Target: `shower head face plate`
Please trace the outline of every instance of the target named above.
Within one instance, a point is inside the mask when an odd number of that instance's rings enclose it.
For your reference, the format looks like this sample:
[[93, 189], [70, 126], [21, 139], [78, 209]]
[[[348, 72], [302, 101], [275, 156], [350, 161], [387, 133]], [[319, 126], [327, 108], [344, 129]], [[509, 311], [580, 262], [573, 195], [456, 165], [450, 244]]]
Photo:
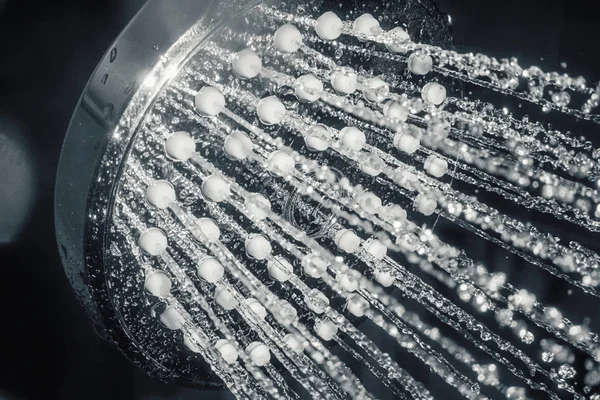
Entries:
[[[211, 97], [206, 107], [198, 103], [198, 91], [209, 86], [227, 94], [227, 110], [252, 125], [261, 127], [271, 136], [284, 138], [285, 144], [307, 157], [321, 144], [318, 134], [312, 138], [312, 148], [292, 139], [292, 128], [277, 124], [266, 125], [256, 109], [259, 100], [276, 95], [292, 113], [304, 110], [319, 121], [331, 126], [336, 120], [308, 104], [298, 102], [292, 86], [284, 84], [286, 79], [313, 70], [318, 73], [318, 66], [294, 62], [292, 57], [281, 56], [272, 45], [273, 32], [282, 24], [268, 14], [272, 11], [314, 18], [332, 9], [344, 20], [353, 20], [365, 11], [384, 16], [380, 24], [385, 30], [403, 25], [412, 38], [444, 47], [452, 45], [447, 20], [427, 1], [402, 1], [368, 8], [361, 3], [331, 4], [326, 1], [269, 3], [170, 1], [168, 6], [159, 0], [149, 2], [107, 53], [86, 88], [71, 123], [61, 159], [56, 195], [57, 235], [65, 268], [73, 285], [100, 330], [145, 371], [164, 379], [175, 379], [207, 387], [220, 387], [221, 381], [203, 359], [202, 342], [214, 343], [223, 339], [208, 312], [197, 305], [200, 294], [216, 316], [232, 328], [239, 343], [252, 343], [259, 339], [240, 316], [228, 310], [214, 293], [221, 274], [211, 258], [210, 236], [216, 232], [219, 242], [283, 300], [302, 304], [301, 292], [291, 290], [286, 280], [286, 263], [281, 260], [263, 260], [263, 254], [287, 254], [284, 245], [271, 241], [269, 250], [255, 237], [259, 233], [245, 213], [256, 203], [248, 201], [243, 209], [215, 200], [230, 198], [244, 206], [244, 198], [215, 179], [208, 185], [209, 176], [224, 174], [248, 192], [265, 195], [272, 211], [283, 216], [292, 226], [333, 247], [339, 244], [332, 232], [340, 223], [314, 201], [305, 199], [276, 172], [283, 164], [273, 159], [274, 146], [254, 150], [262, 162], [241, 163], [236, 158], [245, 156], [244, 137], [232, 135], [241, 127], [235, 119], [205, 115], [224, 106]], [[318, 41], [313, 32], [303, 28], [305, 43], [332, 58], [336, 63], [380, 74], [390, 71], [394, 61], [374, 63], [370, 58]], [[251, 47], [261, 57], [263, 66], [280, 73], [247, 80], [231, 68], [236, 53]], [[223, 276], [245, 297], [252, 296], [228, 269]], [[335, 171], [348, 171], [344, 161], [319, 157]], [[307, 276], [310, 287], [327, 292], [326, 286]], [[314, 322], [310, 312], [300, 312], [302, 322]], [[176, 317], [186, 312], [192, 318], [183, 323]], [[289, 263], [296, 273], [303, 268], [297, 261]], [[233, 151], [225, 152], [226, 139], [230, 139]], [[170, 314], [173, 301], [180, 311]], [[168, 245], [168, 257], [161, 257]], [[169, 260], [177, 265], [165, 268]]]

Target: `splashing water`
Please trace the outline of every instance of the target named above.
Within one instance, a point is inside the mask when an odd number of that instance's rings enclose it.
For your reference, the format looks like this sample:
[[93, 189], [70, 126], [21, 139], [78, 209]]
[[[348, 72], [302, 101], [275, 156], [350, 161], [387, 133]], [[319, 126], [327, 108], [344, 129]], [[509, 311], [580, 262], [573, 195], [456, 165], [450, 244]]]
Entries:
[[[599, 150], [575, 133], [562, 128], [557, 116], [582, 130], [597, 129], [598, 87], [589, 86], [583, 78], [520, 67], [516, 59], [498, 60], [477, 54], [464, 54], [412, 41], [405, 27], [385, 26], [385, 16], [365, 13], [343, 21], [336, 13], [259, 5], [246, 12], [243, 26], [230, 27], [200, 48], [164, 87], [142, 121], [124, 167], [114, 203], [106, 246], [108, 263], [116, 266], [108, 279], [123, 286], [114, 290], [114, 301], [139, 349], [153, 349], [155, 363], [193, 381], [201, 363], [207, 363], [237, 398], [407, 398], [595, 399], [600, 377], [600, 345], [594, 321], [576, 313], [579, 302], [598, 302], [599, 257], [588, 238], [600, 231]], [[571, 295], [563, 311], [552, 305], [560, 293], [547, 300], [535, 291], [540, 277], [549, 282], [568, 282]], [[526, 282], [511, 277], [501, 263], [521, 266]], [[500, 255], [495, 265], [484, 265], [481, 246]], [[511, 111], [503, 106], [517, 101], [523, 108]], [[158, 81], [150, 74], [144, 84], [153, 86]]]

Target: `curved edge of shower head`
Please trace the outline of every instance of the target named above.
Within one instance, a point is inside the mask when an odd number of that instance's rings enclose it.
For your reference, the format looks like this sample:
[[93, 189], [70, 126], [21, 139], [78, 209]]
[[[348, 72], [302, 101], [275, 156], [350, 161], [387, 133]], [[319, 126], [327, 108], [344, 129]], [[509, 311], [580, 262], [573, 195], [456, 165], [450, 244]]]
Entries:
[[[56, 179], [54, 212], [56, 237], [63, 268], [78, 298], [91, 318], [99, 335], [115, 343], [124, 354], [142, 368], [163, 379], [182, 378], [142, 353], [128, 333], [116, 306], [112, 301], [104, 276], [104, 236], [113, 196], [124, 160], [145, 112], [165, 84], [176, 75], [189, 56], [229, 18], [256, 4], [256, 1], [234, 1], [225, 5], [217, 0], [171, 0], [167, 2], [160, 0], [149, 0], [109, 48], [90, 78], [73, 114], [63, 145]], [[206, 384], [213, 387], [219, 381], [211, 377]]]

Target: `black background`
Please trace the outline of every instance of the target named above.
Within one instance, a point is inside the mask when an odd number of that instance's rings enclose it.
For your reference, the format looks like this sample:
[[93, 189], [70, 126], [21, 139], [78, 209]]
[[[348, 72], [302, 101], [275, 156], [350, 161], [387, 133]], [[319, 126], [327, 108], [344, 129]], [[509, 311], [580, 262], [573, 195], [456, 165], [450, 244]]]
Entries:
[[[89, 76], [106, 49], [143, 3], [143, 0], [56, 0], [52, 1], [0, 0], [0, 140], [0, 224], [0, 267], [0, 399], [176, 399], [191, 398], [199, 393], [152, 380], [129, 364], [115, 349], [97, 336], [71, 291], [60, 264], [54, 240], [52, 207], [54, 180], [62, 141], [72, 112]], [[524, 65], [536, 64], [548, 70], [560, 70], [562, 61], [568, 64], [568, 72], [583, 75], [593, 81], [600, 79], [600, 15], [594, 6], [597, 0], [435, 0], [442, 11], [452, 16], [455, 44], [460, 51], [476, 51], [499, 57], [517, 56]], [[202, 393], [201, 398], [222, 398], [224, 393]]]

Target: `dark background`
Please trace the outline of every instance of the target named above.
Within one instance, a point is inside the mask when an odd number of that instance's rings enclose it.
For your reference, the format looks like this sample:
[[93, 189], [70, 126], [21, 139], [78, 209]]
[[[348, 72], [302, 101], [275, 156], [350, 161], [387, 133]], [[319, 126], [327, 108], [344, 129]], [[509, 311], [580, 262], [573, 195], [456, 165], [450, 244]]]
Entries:
[[[0, 0], [0, 322], [0, 399], [184, 399], [201, 393], [154, 381], [135, 368], [110, 345], [97, 336], [71, 291], [61, 267], [54, 240], [53, 223], [53, 186], [61, 145], [72, 112], [88, 78], [106, 49], [145, 1], [139, 0], [58, 0], [51, 1]], [[451, 15], [456, 47], [462, 51], [476, 51], [499, 57], [517, 56], [524, 65], [536, 64], [548, 70], [561, 70], [560, 63], [567, 62], [569, 73], [583, 75], [593, 81], [600, 79], [600, 15], [594, 6], [596, 0], [435, 0], [443, 12]], [[223, 398], [224, 393], [204, 392], [200, 398]]]

